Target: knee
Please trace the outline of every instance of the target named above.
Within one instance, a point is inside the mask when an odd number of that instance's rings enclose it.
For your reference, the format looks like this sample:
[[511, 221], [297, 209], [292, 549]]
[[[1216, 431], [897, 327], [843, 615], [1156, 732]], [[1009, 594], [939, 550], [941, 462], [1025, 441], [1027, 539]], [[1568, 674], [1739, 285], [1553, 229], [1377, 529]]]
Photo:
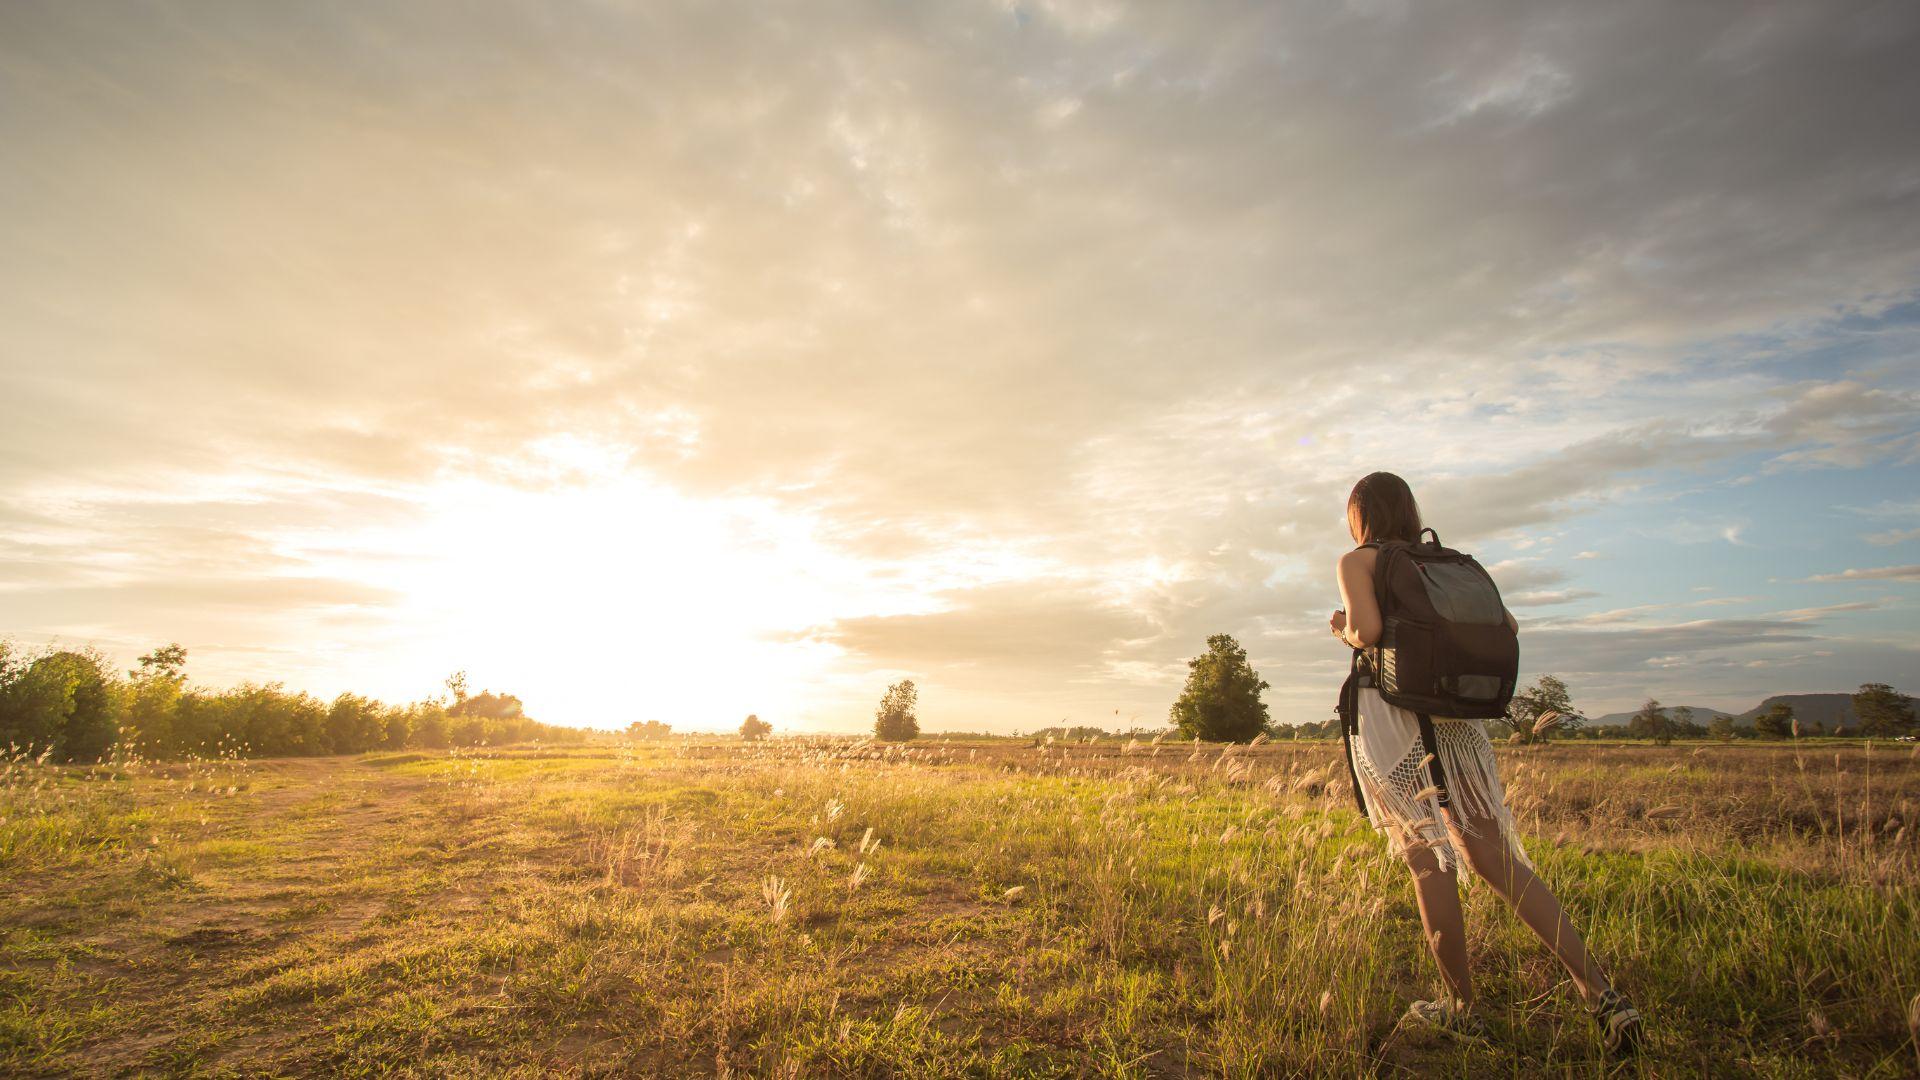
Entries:
[[1401, 856], [1417, 883], [1440, 879], [1452, 879], [1454, 870], [1442, 866], [1439, 858], [1425, 843], [1416, 840], [1407, 844]]

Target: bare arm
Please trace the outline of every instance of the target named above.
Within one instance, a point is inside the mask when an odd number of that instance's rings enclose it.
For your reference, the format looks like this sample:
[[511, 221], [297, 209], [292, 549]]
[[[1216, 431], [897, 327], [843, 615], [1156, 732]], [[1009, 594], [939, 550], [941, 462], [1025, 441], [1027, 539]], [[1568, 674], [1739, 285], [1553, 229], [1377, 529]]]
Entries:
[[1336, 572], [1345, 612], [1343, 639], [1355, 647], [1366, 647], [1378, 642], [1382, 629], [1382, 619], [1375, 593], [1374, 574], [1377, 552], [1373, 549], [1356, 549], [1343, 555], [1337, 563]]

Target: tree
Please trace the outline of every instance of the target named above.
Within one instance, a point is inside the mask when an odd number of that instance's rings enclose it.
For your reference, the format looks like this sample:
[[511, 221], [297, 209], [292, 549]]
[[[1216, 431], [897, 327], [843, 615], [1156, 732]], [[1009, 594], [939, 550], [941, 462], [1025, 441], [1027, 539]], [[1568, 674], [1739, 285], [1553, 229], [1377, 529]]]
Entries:
[[406, 708], [395, 706], [386, 706], [383, 713], [383, 730], [382, 747], [389, 749], [398, 749], [407, 746], [412, 739], [412, 711]]
[[186, 691], [182, 695], [175, 712], [172, 751], [176, 754], [216, 754], [224, 743], [240, 742], [235, 692], [209, 693]]
[[110, 673], [97, 652], [56, 651], [23, 663], [8, 647], [0, 648], [0, 744], [16, 744], [32, 752], [47, 752], [58, 761], [95, 761], [105, 756], [115, 744], [125, 706], [124, 688]]
[[453, 705], [448, 708], [449, 717], [475, 717], [500, 720], [518, 719], [524, 716], [524, 704], [516, 696], [504, 693], [496, 694], [488, 690], [476, 696], [468, 696], [463, 684]]
[[186, 650], [178, 644], [167, 644], [139, 658], [138, 668], [130, 672], [130, 689], [127, 712], [122, 724], [121, 742], [151, 756], [170, 756], [181, 752], [184, 747], [178, 727], [179, 704], [185, 685]]
[[670, 725], [654, 719], [643, 721], [635, 721], [629, 724], [626, 730], [627, 737], [638, 740], [657, 740], [669, 738], [670, 732]]
[[333, 702], [328, 712], [326, 723], [327, 742], [333, 753], [363, 753], [380, 746], [386, 741], [388, 734], [387, 719], [379, 702], [351, 693], [342, 693]]
[[1673, 737], [1687, 739], [1700, 738], [1708, 735], [1708, 728], [1695, 720], [1695, 711], [1689, 706], [1678, 706], [1668, 712], [1668, 730]]
[[738, 732], [742, 738], [751, 741], [765, 738], [772, 730], [772, 725], [762, 720], [755, 714], [749, 714], [743, 721]]
[[124, 687], [117, 682], [99, 653], [89, 650], [84, 652], [58, 651], [39, 658], [29, 667], [29, 675], [44, 673], [47, 688], [64, 690], [46, 703], [59, 705], [57, 714], [46, 717], [54, 726], [51, 739], [55, 760], [91, 762], [105, 758], [118, 740], [120, 721], [125, 709]]
[[1869, 683], [1861, 686], [1851, 699], [1860, 734], [1871, 737], [1892, 737], [1907, 733], [1915, 727], [1916, 717], [1912, 699], [1896, 691], [1890, 685]]
[[1669, 743], [1672, 737], [1669, 722], [1661, 705], [1656, 699], [1648, 699], [1639, 711], [1630, 719], [1627, 730], [1629, 737], [1638, 738], [1650, 738], [1663, 745]]
[[469, 685], [467, 675], [464, 670], [453, 672], [445, 681], [445, 685], [454, 700], [456, 706], [465, 702], [468, 696]]
[[143, 674], [178, 680], [184, 680], [184, 669], [187, 658], [187, 650], [177, 643], [169, 643], [138, 659], [139, 668], [133, 674], [137, 677]]
[[1719, 714], [1709, 724], [1709, 735], [1724, 740], [1731, 740], [1735, 734], [1735, 729], [1732, 716], [1725, 714]]
[[1230, 634], [1216, 634], [1208, 637], [1208, 652], [1189, 661], [1189, 675], [1183, 692], [1170, 709], [1170, 721], [1189, 737], [1210, 741], [1248, 742], [1267, 730], [1269, 723], [1268, 707], [1261, 699], [1261, 692], [1270, 687], [1249, 664], [1247, 653]]
[[327, 733], [328, 709], [308, 694], [287, 692], [281, 683], [263, 685], [246, 684], [222, 696], [231, 699], [231, 708], [224, 733], [237, 736], [250, 754], [260, 756], [295, 756], [325, 754], [332, 750]]
[[443, 749], [449, 745], [450, 737], [448, 718], [445, 707], [437, 702], [426, 702], [413, 705], [407, 723], [413, 746], [432, 749]]
[[1770, 710], [1755, 717], [1754, 728], [1756, 736], [1763, 738], [1786, 738], [1791, 732], [1794, 721], [1794, 713], [1791, 705], [1781, 702], [1774, 705]]
[[910, 679], [889, 686], [876, 713], [875, 737], [885, 741], [906, 741], [918, 737], [919, 731], [915, 710], [917, 706], [917, 690]]
[[0, 655], [0, 742], [25, 748], [30, 755], [54, 751], [73, 703], [74, 684], [68, 672], [38, 662], [20, 660], [9, 648]]
[[[1524, 742], [1543, 741], [1555, 727], [1570, 733], [1585, 725], [1587, 719], [1572, 706], [1568, 687], [1563, 681], [1550, 674], [1543, 674], [1530, 686], [1516, 694], [1509, 704], [1507, 722]], [[1550, 713], [1557, 715], [1543, 730], [1536, 732], [1542, 718]]]

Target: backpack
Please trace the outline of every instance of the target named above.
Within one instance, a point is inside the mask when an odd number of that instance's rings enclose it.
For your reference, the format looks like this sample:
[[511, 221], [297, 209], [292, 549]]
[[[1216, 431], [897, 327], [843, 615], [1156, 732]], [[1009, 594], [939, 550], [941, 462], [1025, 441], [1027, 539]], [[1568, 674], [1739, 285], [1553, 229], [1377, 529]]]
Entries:
[[1471, 555], [1444, 547], [1434, 529], [1422, 529], [1420, 542], [1390, 541], [1362, 545], [1379, 550], [1373, 578], [1384, 627], [1377, 643], [1356, 651], [1337, 706], [1356, 802], [1366, 811], [1352, 757], [1351, 737], [1357, 728], [1357, 693], [1362, 686], [1374, 686], [1385, 701], [1415, 713], [1440, 803], [1449, 802], [1431, 719], [1433, 715], [1466, 719], [1503, 719], [1518, 682], [1518, 641], [1492, 577]]

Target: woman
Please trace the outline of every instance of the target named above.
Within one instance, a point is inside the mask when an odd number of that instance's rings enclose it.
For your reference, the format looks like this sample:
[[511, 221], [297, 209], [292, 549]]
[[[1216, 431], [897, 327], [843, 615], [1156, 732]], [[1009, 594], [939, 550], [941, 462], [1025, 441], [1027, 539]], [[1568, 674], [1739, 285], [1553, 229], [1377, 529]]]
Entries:
[[[1422, 763], [1426, 755], [1414, 714], [1385, 702], [1374, 688], [1361, 689], [1358, 704], [1358, 733], [1353, 743], [1354, 765], [1369, 820], [1388, 837], [1390, 852], [1404, 859], [1413, 875], [1420, 916], [1448, 993], [1439, 1000], [1413, 1002], [1406, 1019], [1474, 1037], [1485, 1036], [1485, 1024], [1475, 1013], [1456, 875], [1461, 856], [1562, 961], [1596, 1020], [1609, 1053], [1637, 1047], [1642, 1018], [1589, 958], [1582, 938], [1548, 887], [1535, 876], [1506, 805], [1492, 750], [1481, 721], [1433, 716], [1438, 754], [1449, 796], [1445, 816]], [[1358, 545], [1390, 541], [1416, 542], [1422, 528], [1417, 505], [1404, 479], [1378, 471], [1355, 484], [1346, 507], [1350, 533]], [[1333, 633], [1355, 649], [1376, 643], [1383, 625], [1373, 581], [1378, 550], [1361, 545], [1339, 558], [1337, 575], [1344, 606], [1329, 622]]]

